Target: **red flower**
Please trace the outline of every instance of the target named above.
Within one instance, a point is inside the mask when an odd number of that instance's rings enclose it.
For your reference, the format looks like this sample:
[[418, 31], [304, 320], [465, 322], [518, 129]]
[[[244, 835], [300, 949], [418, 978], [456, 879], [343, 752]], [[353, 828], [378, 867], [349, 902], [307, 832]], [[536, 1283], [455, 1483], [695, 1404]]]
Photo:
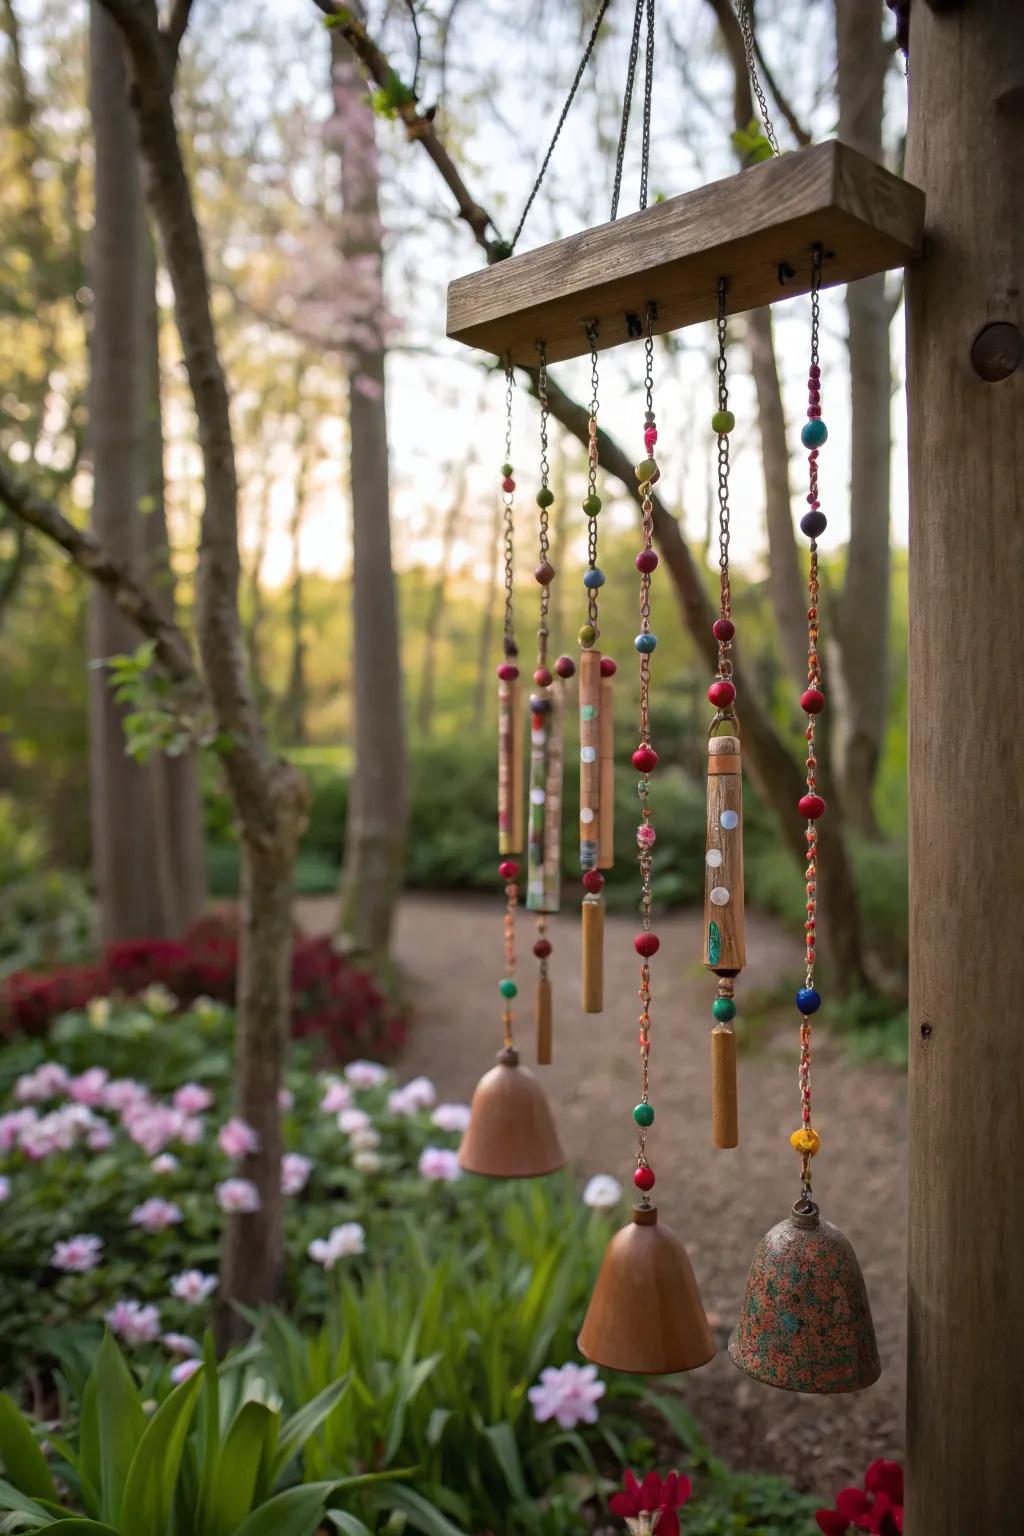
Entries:
[[851, 1531], [864, 1531], [876, 1536], [901, 1536], [903, 1529], [903, 1473], [900, 1464], [879, 1459], [872, 1463], [866, 1471], [864, 1488], [845, 1488], [837, 1496], [835, 1510], [817, 1510], [816, 1519], [820, 1530], [827, 1536], [844, 1536]]
[[690, 1478], [673, 1471], [663, 1481], [654, 1470], [649, 1472], [640, 1485], [631, 1470], [625, 1472], [625, 1490], [612, 1496], [609, 1506], [612, 1513], [624, 1517], [656, 1512], [661, 1515], [656, 1528], [657, 1536], [679, 1536], [679, 1523], [676, 1511], [689, 1499], [692, 1489]]

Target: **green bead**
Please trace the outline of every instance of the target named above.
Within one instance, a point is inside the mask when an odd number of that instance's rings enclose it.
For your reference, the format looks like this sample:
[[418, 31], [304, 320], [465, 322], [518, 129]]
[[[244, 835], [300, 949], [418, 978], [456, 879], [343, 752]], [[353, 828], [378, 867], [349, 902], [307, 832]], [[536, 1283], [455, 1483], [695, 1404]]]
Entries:
[[712, 430], [719, 435], [731, 433], [735, 426], [735, 416], [730, 410], [719, 410], [714, 413], [711, 422]]
[[510, 477], [513, 473], [513, 464], [505, 462], [501, 467], [501, 472], [504, 477]]
[[585, 498], [582, 505], [584, 511], [587, 516], [592, 518], [597, 516], [601, 509], [602, 505], [601, 498], [595, 494], [591, 494]]
[[806, 448], [811, 449], [820, 447], [827, 441], [828, 435], [826, 424], [819, 417], [807, 421], [801, 431], [801, 441]]
[[646, 1128], [653, 1124], [655, 1117], [655, 1111], [649, 1103], [643, 1102], [636, 1105], [633, 1111], [633, 1118], [636, 1124]]
[[725, 996], [719, 996], [714, 1000], [712, 1012], [716, 1020], [726, 1023], [734, 1019], [737, 1011], [736, 1005], [733, 999]]
[[507, 999], [514, 998], [517, 994], [518, 989], [515, 981], [510, 978], [505, 978], [500, 983], [499, 991], [502, 996]]
[[542, 487], [538, 492], [536, 496], [537, 505], [543, 509], [549, 508], [555, 500], [554, 494], [548, 487]]
[[578, 635], [579, 643], [585, 648], [589, 648], [593, 646], [596, 640], [596, 630], [594, 626], [590, 624], [585, 624], [578, 630]]
[[644, 483], [653, 479], [657, 470], [657, 466], [654, 458], [648, 458], [639, 463], [635, 468], [635, 473], [639, 482]]

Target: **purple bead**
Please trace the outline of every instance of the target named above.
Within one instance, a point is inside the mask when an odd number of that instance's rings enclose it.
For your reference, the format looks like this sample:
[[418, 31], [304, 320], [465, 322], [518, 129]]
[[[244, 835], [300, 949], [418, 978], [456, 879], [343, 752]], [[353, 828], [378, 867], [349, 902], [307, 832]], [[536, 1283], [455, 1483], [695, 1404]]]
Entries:
[[807, 414], [809, 419], [816, 419], [821, 417], [821, 409], [820, 405], [810, 405]]
[[814, 379], [819, 379], [821, 370], [819, 364], [811, 364], [809, 368], [809, 375]]
[[819, 510], [811, 510], [802, 517], [800, 523], [801, 531], [810, 538], [817, 538], [822, 534], [827, 526], [827, 517]]

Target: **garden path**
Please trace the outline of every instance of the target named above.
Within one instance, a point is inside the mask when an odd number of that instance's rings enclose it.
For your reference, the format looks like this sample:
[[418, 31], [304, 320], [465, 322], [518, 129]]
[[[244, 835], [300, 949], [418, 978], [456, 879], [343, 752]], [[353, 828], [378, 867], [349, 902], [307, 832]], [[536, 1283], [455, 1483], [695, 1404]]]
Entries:
[[[876, 1455], [902, 1459], [905, 1331], [906, 1133], [905, 1076], [890, 1067], [844, 1064], [822, 1028], [817, 1034], [814, 1088], [815, 1122], [824, 1140], [814, 1182], [825, 1215], [843, 1227], [860, 1256], [873, 1306], [884, 1373], [876, 1387], [850, 1397], [814, 1398], [759, 1385], [735, 1370], [724, 1351], [756, 1244], [765, 1229], [785, 1215], [797, 1191], [788, 1134], [798, 1124], [794, 1012], [772, 1009], [754, 1047], [741, 1057], [741, 1147], [718, 1153], [710, 1147], [707, 1027], [712, 990], [704, 970], [685, 958], [700, 953], [703, 914], [693, 910], [658, 920], [663, 949], [654, 968], [652, 1099], [660, 1113], [651, 1147], [661, 1209], [688, 1246], [721, 1350], [707, 1368], [676, 1381], [716, 1452], [736, 1468], [774, 1470], [822, 1496], [855, 1482]], [[632, 1165], [633, 1129], [629, 1111], [636, 1097], [634, 920], [626, 914], [607, 918], [605, 1014], [585, 1017], [580, 1006], [578, 921], [569, 911], [550, 920], [556, 987], [555, 1064], [542, 1071], [567, 1152], [581, 1177], [608, 1171], [622, 1180]], [[469, 1099], [477, 1077], [491, 1062], [499, 1030], [496, 982], [501, 960], [499, 913], [487, 898], [411, 893], [400, 904], [396, 948], [415, 1006], [414, 1028], [399, 1067], [403, 1076], [430, 1075], [444, 1099]], [[748, 974], [764, 990], [790, 981], [800, 970], [800, 952], [775, 922], [748, 912]], [[298, 918], [307, 931], [330, 931], [333, 902], [301, 901]], [[520, 979], [528, 1018], [533, 968], [527, 921], [520, 925]], [[520, 1032], [526, 1062], [533, 1051], [528, 1027]], [[741, 1038], [744, 987], [739, 988]]]

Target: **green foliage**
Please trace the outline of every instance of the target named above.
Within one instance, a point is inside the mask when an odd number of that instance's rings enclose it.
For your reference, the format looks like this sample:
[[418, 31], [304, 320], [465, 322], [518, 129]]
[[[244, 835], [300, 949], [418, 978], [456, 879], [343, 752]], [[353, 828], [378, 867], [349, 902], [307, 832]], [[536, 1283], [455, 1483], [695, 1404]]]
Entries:
[[73, 872], [40, 869], [0, 885], [0, 979], [16, 970], [45, 968], [60, 964], [71, 964], [88, 959], [95, 951], [95, 907], [83, 877]]
[[733, 131], [730, 135], [730, 140], [734, 148], [744, 161], [749, 164], [756, 164], [773, 158], [773, 150], [759, 121], [755, 118], [750, 121], [746, 128]]
[[379, 115], [391, 121], [397, 117], [401, 109], [415, 103], [415, 96], [411, 88], [404, 83], [396, 72], [392, 69], [385, 85], [371, 93], [370, 101], [374, 111]]

